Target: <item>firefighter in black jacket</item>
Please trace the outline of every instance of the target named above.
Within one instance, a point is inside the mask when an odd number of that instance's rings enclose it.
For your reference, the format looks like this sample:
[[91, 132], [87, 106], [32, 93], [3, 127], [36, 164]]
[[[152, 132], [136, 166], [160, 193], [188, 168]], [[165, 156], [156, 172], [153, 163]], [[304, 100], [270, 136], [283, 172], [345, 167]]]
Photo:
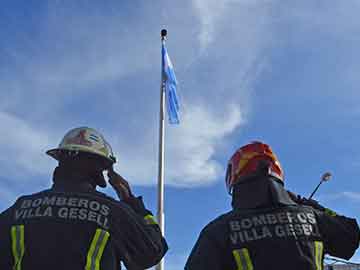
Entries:
[[268, 145], [258, 142], [254, 142], [240, 148], [231, 158], [228, 165], [226, 180], [229, 193], [232, 194], [232, 202], [233, 210], [219, 217], [206, 226], [202, 231], [196, 244], [193, 249], [185, 267], [186, 270], [266, 270], [270, 269], [285, 270], [322, 270], [324, 255], [328, 254], [345, 259], [350, 259], [359, 245], [359, 228], [355, 219], [341, 216], [321, 206], [315, 201], [303, 199], [286, 191], [283, 186], [283, 172], [276, 157]]
[[[149, 268], [159, 262], [167, 250], [167, 245], [153, 216], [144, 206], [141, 197], [134, 197], [127, 182], [119, 175], [112, 170], [112, 166], [115, 162], [110, 145], [104, 140], [103, 136], [93, 129], [85, 127], [80, 127], [72, 130], [66, 135], [58, 148], [46, 152], [59, 161], [59, 165], [54, 172], [52, 188], [29, 196], [20, 197], [15, 204], [0, 215], [0, 270], [7, 270], [107, 270], [120, 269], [121, 260], [129, 270]], [[103, 170], [108, 170], [109, 181], [122, 200], [118, 201], [96, 191], [96, 186], [105, 187], [106, 183], [103, 174]]]

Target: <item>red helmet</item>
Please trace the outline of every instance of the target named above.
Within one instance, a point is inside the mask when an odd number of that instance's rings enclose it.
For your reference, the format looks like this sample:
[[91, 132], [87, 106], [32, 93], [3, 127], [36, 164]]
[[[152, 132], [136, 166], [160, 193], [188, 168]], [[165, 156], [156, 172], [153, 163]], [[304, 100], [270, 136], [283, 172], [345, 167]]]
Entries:
[[264, 161], [267, 163], [268, 169], [268, 174], [273, 176], [282, 181], [284, 177], [282, 168], [277, 158], [268, 145], [261, 142], [255, 141], [240, 148], [236, 151], [229, 161], [228, 164], [226, 176], [226, 184], [229, 194], [232, 194], [232, 190], [234, 185], [239, 182], [247, 176], [255, 174], [258, 169], [259, 162]]

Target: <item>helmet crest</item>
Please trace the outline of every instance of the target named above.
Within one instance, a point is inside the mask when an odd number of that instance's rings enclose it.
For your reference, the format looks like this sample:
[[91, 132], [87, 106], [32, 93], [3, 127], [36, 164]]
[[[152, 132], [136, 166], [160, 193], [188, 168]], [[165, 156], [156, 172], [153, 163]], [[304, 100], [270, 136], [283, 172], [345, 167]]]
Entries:
[[92, 154], [101, 158], [105, 160], [110, 165], [115, 164], [116, 160], [113, 154], [111, 146], [109, 145], [101, 134], [94, 129], [86, 127], [80, 127], [71, 130], [65, 135], [58, 148], [52, 149], [46, 152], [46, 153], [54, 158], [54, 159], [59, 160], [64, 152], [73, 153], [83, 152]]
[[92, 142], [86, 139], [86, 130], [80, 130], [76, 136], [74, 137], [72, 137], [64, 138], [64, 144], [75, 144], [88, 146], [92, 146]]

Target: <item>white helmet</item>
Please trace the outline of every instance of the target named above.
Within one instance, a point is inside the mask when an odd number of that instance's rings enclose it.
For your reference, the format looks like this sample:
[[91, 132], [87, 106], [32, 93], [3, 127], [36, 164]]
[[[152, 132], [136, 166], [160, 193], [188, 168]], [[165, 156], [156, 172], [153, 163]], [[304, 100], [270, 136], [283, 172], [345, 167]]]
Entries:
[[80, 152], [84, 152], [92, 154], [104, 159], [111, 167], [116, 161], [116, 159], [113, 154], [111, 146], [109, 145], [101, 134], [94, 129], [86, 127], [80, 127], [71, 130], [65, 135], [60, 144], [58, 148], [52, 149], [47, 151], [46, 153], [55, 159], [60, 160], [65, 154], [69, 155], [70, 154], [75, 155]]

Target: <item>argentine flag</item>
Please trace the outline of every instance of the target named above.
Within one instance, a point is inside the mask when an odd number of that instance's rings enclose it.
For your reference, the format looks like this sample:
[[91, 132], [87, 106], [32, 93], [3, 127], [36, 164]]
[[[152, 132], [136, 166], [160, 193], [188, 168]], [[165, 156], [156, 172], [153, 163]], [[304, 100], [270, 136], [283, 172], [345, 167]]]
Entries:
[[170, 124], [180, 124], [179, 115], [179, 106], [177, 94], [177, 82], [173, 67], [164, 43], [162, 45], [162, 63], [163, 81], [165, 84], [165, 88], [168, 113], [169, 121]]

